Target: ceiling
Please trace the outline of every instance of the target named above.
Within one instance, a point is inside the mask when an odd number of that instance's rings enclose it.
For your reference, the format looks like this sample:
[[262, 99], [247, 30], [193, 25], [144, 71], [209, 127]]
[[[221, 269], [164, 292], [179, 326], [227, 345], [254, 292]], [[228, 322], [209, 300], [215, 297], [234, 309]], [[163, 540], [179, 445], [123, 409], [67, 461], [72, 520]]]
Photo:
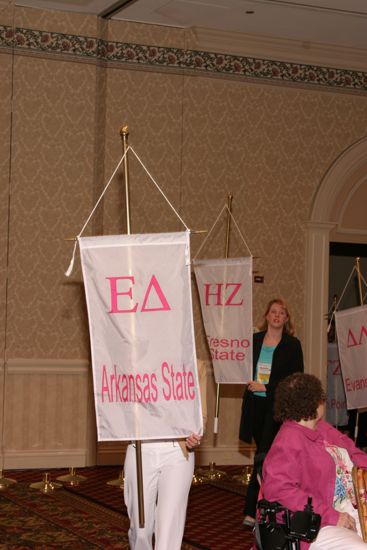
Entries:
[[362, 49], [367, 49], [367, 0], [118, 0], [14, 0], [16, 5], [51, 10], [58, 10], [97, 15], [116, 20], [123, 20], [184, 28], [199, 27], [271, 38], [280, 38], [312, 43]]

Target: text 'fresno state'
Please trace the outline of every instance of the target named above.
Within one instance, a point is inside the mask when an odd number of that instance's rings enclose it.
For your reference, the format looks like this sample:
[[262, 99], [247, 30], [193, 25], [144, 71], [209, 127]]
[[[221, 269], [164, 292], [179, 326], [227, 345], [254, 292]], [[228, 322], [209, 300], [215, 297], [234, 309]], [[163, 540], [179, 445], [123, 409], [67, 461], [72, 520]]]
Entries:
[[102, 369], [101, 392], [102, 401], [111, 403], [138, 402], [148, 403], [162, 400], [169, 401], [192, 401], [196, 398], [194, 376], [191, 370], [186, 370], [185, 364], [179, 370], [165, 361], [161, 365], [160, 369], [157, 373], [153, 372], [123, 374], [119, 373], [116, 365], [110, 370], [103, 364]]

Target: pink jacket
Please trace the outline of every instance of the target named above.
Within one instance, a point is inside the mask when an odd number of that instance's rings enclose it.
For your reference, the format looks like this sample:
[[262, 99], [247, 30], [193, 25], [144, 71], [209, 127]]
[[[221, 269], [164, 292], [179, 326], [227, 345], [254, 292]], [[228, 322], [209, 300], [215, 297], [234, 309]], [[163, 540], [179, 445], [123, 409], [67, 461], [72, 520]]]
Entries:
[[[270, 501], [276, 501], [293, 511], [303, 510], [308, 498], [312, 496], [312, 504], [315, 512], [321, 514], [321, 526], [336, 525], [340, 514], [333, 507], [336, 476], [336, 467], [333, 459], [323, 445], [325, 441], [346, 449], [354, 465], [367, 468], [367, 454], [356, 447], [350, 438], [342, 434], [336, 429], [321, 419], [314, 430], [303, 426], [293, 421], [284, 422], [278, 433], [264, 462], [262, 490], [264, 498]], [[309, 544], [303, 542], [302, 549], [308, 548]]]

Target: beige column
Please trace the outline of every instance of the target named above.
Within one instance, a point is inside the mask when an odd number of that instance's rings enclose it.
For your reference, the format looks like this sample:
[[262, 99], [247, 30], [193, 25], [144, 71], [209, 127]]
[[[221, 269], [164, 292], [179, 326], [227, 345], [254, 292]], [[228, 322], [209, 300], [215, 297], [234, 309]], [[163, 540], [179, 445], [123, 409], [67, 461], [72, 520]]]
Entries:
[[327, 321], [326, 317], [328, 310], [329, 257], [329, 238], [330, 232], [336, 225], [332, 223], [309, 222], [306, 227], [306, 252], [305, 275], [305, 334], [304, 343], [305, 371], [320, 377], [324, 385], [326, 384], [327, 344]]

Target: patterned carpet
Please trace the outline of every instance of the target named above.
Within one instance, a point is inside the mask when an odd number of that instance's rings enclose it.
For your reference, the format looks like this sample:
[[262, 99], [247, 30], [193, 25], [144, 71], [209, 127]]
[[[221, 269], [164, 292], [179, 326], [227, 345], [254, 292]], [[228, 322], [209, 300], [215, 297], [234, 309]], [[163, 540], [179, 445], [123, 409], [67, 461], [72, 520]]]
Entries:
[[51, 495], [44, 495], [38, 491], [30, 490], [27, 484], [22, 482], [6, 491], [0, 493], [0, 507], [1, 541], [0, 548], [18, 550], [33, 548], [41, 550], [61, 549], [76, 550], [99, 549], [129, 549], [127, 537], [128, 520], [120, 514], [75, 496], [62, 489], [56, 491]]
[[[43, 494], [38, 490], [29, 488], [30, 483], [41, 481], [44, 472], [32, 470], [15, 470], [6, 472], [6, 477], [19, 480], [6, 491], [0, 491], [0, 522], [1, 528], [0, 549], [22, 550], [26, 549], [51, 550], [55, 548], [69, 550], [106, 549], [129, 549], [127, 535], [129, 524], [123, 500], [123, 491], [117, 486], [107, 485], [108, 481], [117, 479], [121, 473], [119, 467], [103, 467], [78, 469], [77, 474], [85, 476], [86, 480], [75, 486], [71, 486], [64, 483], [63, 487], [48, 494]], [[245, 487], [231, 479], [233, 475], [241, 472], [241, 467], [220, 467], [228, 474], [224, 479], [191, 486], [184, 538], [182, 550], [250, 550], [252, 546], [252, 531], [241, 526]], [[68, 473], [68, 470], [49, 470], [52, 482], [57, 477]]]

